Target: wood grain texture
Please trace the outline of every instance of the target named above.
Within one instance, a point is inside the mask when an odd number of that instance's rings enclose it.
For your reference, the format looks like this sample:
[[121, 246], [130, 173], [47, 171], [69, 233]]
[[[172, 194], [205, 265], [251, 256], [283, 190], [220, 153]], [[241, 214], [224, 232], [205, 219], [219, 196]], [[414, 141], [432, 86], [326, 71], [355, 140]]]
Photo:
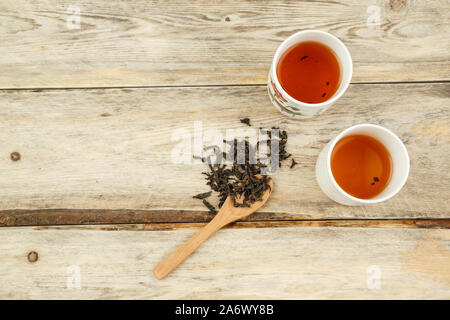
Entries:
[[[449, 37], [450, 5], [448, 1], [403, 1], [391, 0], [367, 1], [347, 0], [318, 2], [278, 0], [252, 1], [232, 0], [211, 2], [206, 0], [192, 2], [180, 1], [110, 1], [68, 0], [48, 1], [5, 0], [0, 2], [0, 70], [0, 88], [85, 87], [225, 84], [261, 84], [266, 82], [269, 67], [276, 48], [288, 36], [300, 30], [315, 29], [327, 31], [339, 37], [348, 46], [354, 61], [354, 82], [449, 80]], [[79, 29], [69, 29], [66, 22], [71, 19], [67, 9], [75, 4], [81, 12]], [[373, 21], [374, 10], [380, 10], [380, 28], [369, 27], [366, 21]]]
[[[190, 196], [208, 190], [201, 172], [205, 170], [204, 164], [173, 164], [170, 153], [180, 141], [171, 140], [176, 128], [194, 134], [194, 121], [202, 121], [204, 133], [214, 129], [225, 135], [225, 129], [246, 128], [238, 120], [249, 115], [254, 127], [271, 127], [276, 124], [289, 132], [288, 150], [300, 164], [290, 170], [287, 163], [274, 175], [275, 190], [269, 202], [254, 216], [255, 220], [280, 219], [411, 218], [448, 218], [450, 133], [449, 83], [435, 84], [352, 85], [343, 98], [324, 114], [311, 120], [295, 121], [282, 116], [270, 103], [264, 86], [194, 88], [159, 88], [147, 89], [0, 91], [0, 118], [2, 129], [0, 133], [0, 149], [2, 153], [0, 164], [0, 221], [2, 225], [165, 222], [196, 221], [209, 221], [209, 217], [200, 201]], [[315, 162], [322, 147], [334, 136], [348, 126], [366, 122], [380, 124], [394, 131], [405, 143], [411, 159], [411, 172], [407, 184], [397, 196], [386, 202], [372, 206], [350, 207], [339, 205], [331, 201], [320, 191], [315, 178]], [[12, 161], [9, 154], [14, 151], [21, 154], [20, 161]]]
[[[426, 230], [420, 229], [307, 227], [301, 228], [223, 229], [206, 242], [176, 270], [164, 280], [158, 281], [151, 274], [152, 267], [171, 250], [182, 243], [196, 231], [192, 229], [180, 229], [176, 231], [145, 231], [137, 232], [128, 230], [112, 231], [90, 229], [92, 225], [76, 229], [61, 227], [41, 230], [33, 228], [0, 228], [0, 299], [224, 299], [228, 298], [241, 299], [257, 298], [262, 299], [342, 299], [346, 298], [367, 299], [450, 299], [450, 229]], [[371, 283], [371, 277], [376, 277], [375, 271], [379, 271], [380, 289], [368, 289], [367, 282]], [[66, 283], [73, 284], [74, 270], [80, 270], [80, 288], [68, 288]], [[38, 261], [29, 262], [27, 258], [30, 251], [37, 252]]]

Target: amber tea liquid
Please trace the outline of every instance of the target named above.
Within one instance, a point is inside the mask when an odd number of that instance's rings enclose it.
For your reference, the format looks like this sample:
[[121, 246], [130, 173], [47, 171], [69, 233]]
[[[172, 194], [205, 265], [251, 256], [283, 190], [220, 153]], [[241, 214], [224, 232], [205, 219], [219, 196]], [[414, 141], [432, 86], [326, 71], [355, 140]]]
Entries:
[[370, 199], [382, 192], [388, 183], [391, 175], [391, 157], [388, 151], [384, 145], [373, 137], [362, 135], [350, 135], [343, 138], [336, 143], [331, 155], [331, 170], [334, 178], [340, 187], [349, 194], [357, 198], [364, 199]]
[[281, 57], [277, 66], [277, 76], [280, 83], [283, 88], [291, 97], [302, 102], [309, 103], [320, 103], [326, 101], [331, 98], [338, 88], [340, 83], [340, 68], [338, 60], [334, 52], [327, 46], [318, 42], [312, 41], [307, 41], [298, 43], [287, 50]]

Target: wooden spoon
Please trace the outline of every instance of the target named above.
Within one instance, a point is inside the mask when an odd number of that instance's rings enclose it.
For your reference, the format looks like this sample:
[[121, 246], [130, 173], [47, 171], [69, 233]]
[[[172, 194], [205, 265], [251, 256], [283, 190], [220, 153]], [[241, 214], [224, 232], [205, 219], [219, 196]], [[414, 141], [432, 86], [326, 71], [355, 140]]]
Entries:
[[153, 269], [153, 273], [156, 278], [160, 280], [167, 276], [171, 272], [193, 252], [198, 247], [214, 233], [221, 228], [230, 223], [248, 216], [264, 205], [269, 198], [273, 188], [273, 181], [271, 178], [267, 183], [270, 187], [263, 193], [261, 201], [254, 202], [250, 207], [234, 207], [233, 202], [229, 195], [217, 214], [207, 225], [195, 234], [192, 237], [170, 254]]

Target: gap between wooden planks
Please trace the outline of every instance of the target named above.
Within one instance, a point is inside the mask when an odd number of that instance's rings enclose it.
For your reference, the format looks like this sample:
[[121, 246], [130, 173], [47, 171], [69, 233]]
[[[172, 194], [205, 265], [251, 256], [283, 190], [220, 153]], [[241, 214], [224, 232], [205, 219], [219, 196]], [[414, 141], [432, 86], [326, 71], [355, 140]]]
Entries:
[[[8, 212], [2, 212], [0, 216], [0, 227], [31, 226], [50, 226], [54, 227], [59, 225], [66, 226], [70, 225], [77, 229], [76, 225], [92, 225], [101, 230], [103, 225], [114, 223], [115, 227], [108, 226], [104, 228], [113, 228], [119, 230], [169, 230], [183, 228], [200, 227], [211, 220], [213, 216], [204, 211], [174, 211], [165, 211], [157, 212], [117, 210], [69, 210], [47, 210], [25, 211], [16, 210]], [[301, 226], [320, 227], [326, 226], [341, 227], [379, 227], [412, 228], [450, 228], [450, 219], [367, 219], [363, 218], [347, 219], [310, 219], [303, 217], [299, 219], [297, 215], [284, 215], [262, 212], [256, 212], [244, 220], [233, 223], [227, 227], [237, 228]]]
[[[226, 226], [223, 228], [272, 228], [295, 227], [323, 227], [372, 228], [409, 228], [432, 229], [450, 229], [450, 219], [375, 219], [371, 220], [367, 219], [354, 219], [352, 220], [304, 220], [272, 221], [237, 221]], [[188, 228], [202, 228], [206, 223], [179, 222], [181, 223], [162, 223], [132, 224], [96, 225], [91, 223], [87, 225], [68, 225], [38, 226], [34, 227], [34, 230], [85, 230], [134, 231], [169, 230], [174, 230]]]

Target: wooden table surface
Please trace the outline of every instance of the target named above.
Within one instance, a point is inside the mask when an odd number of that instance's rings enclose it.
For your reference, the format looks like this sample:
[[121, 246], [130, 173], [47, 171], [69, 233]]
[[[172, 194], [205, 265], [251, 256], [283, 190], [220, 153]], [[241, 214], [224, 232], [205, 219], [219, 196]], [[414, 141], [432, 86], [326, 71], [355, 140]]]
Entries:
[[[450, 1], [393, 0], [389, 1], [194, 1], [42, 1], [8, 0], [0, 2], [0, 256], [0, 299], [44, 298], [53, 299], [244, 298], [281, 299], [401, 298], [450, 299], [450, 60]], [[200, 202], [190, 196], [208, 190], [201, 172], [206, 168], [202, 165], [174, 164], [171, 159], [176, 129], [193, 133], [195, 121], [202, 121], [203, 130], [240, 128], [242, 117], [249, 117], [255, 127], [279, 126], [289, 132], [288, 150], [300, 164], [290, 170], [286, 164], [274, 176], [275, 188], [272, 198], [259, 212], [217, 233], [162, 282], [155, 279], [150, 271], [163, 258], [212, 218]], [[411, 172], [405, 187], [391, 200], [372, 206], [346, 207], [333, 202], [322, 193], [315, 179], [315, 160], [326, 143], [343, 129], [358, 123], [375, 123], [393, 130], [404, 141], [411, 159]], [[291, 34], [302, 29], [320, 29], [336, 35], [349, 47], [355, 65], [352, 83], [343, 97], [325, 113], [311, 120], [296, 121], [283, 116], [270, 104], [265, 85], [271, 60], [278, 45]], [[73, 14], [80, 10], [80, 28], [73, 28]], [[379, 25], [368, 24], [379, 11]], [[20, 154], [20, 160], [12, 161], [12, 152]]]

